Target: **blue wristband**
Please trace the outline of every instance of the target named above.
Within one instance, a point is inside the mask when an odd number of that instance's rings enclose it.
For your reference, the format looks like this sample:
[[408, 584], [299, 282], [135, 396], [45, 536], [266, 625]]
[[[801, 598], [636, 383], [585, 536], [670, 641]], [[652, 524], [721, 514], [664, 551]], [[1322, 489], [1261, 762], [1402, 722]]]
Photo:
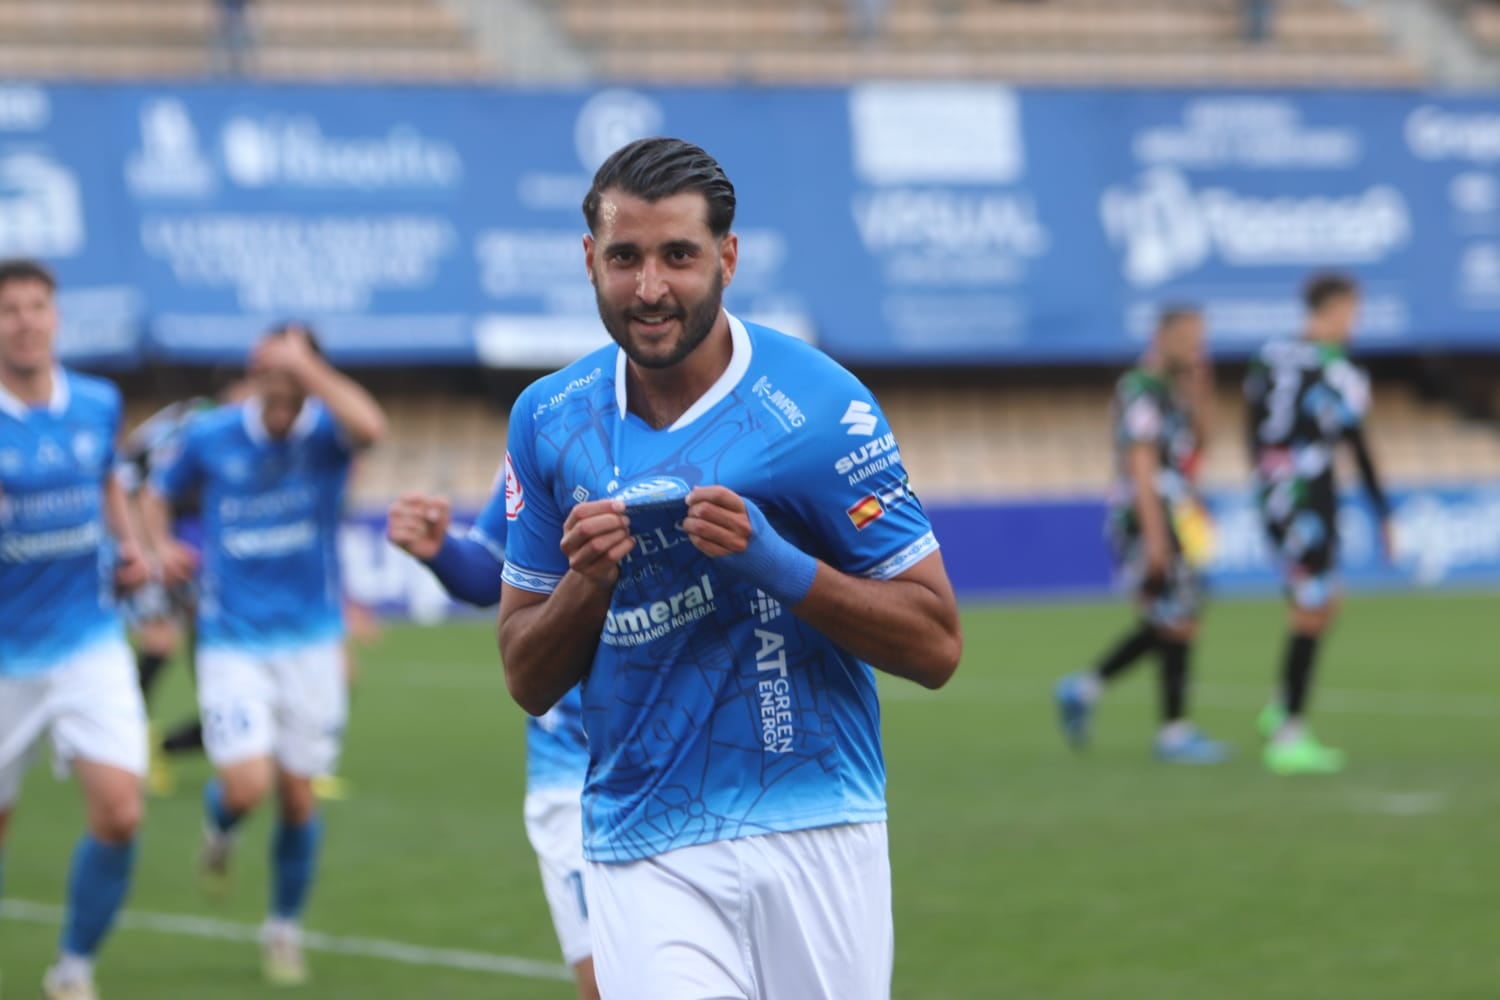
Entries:
[[751, 526], [751, 536], [745, 551], [718, 557], [717, 562], [755, 585], [768, 595], [787, 607], [798, 605], [812, 589], [817, 570], [817, 560], [786, 540], [775, 531], [757, 505], [745, 497], [744, 502]]

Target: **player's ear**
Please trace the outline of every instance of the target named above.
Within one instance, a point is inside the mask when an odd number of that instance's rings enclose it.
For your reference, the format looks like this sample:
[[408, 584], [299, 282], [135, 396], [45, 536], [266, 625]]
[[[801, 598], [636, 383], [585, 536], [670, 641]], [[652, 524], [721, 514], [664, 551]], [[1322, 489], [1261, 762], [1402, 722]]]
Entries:
[[590, 282], [594, 284], [594, 261], [597, 244], [592, 234], [585, 234], [583, 237], [583, 246], [585, 253], [585, 258], [586, 266]]
[[727, 288], [731, 285], [737, 267], [738, 253], [738, 245], [737, 234], [729, 231], [719, 242], [719, 253], [723, 287]]

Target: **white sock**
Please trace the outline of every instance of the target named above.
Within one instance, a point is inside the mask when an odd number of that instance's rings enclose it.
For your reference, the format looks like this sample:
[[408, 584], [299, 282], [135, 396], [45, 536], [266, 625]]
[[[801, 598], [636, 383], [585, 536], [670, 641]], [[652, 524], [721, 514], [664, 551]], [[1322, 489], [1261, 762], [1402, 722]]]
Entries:
[[56, 977], [60, 980], [67, 982], [83, 982], [92, 981], [93, 973], [93, 959], [88, 957], [66, 953], [60, 953], [54, 966]]
[[300, 926], [297, 921], [276, 917], [268, 917], [263, 927], [263, 935], [265, 939], [292, 940], [300, 940]]
[[1288, 745], [1301, 739], [1305, 734], [1305, 726], [1299, 717], [1288, 717], [1278, 729], [1273, 737], [1273, 742], [1278, 745]]
[[1180, 746], [1187, 741], [1194, 731], [1192, 724], [1186, 720], [1180, 719], [1163, 725], [1159, 732], [1158, 740], [1161, 744], [1172, 747]]

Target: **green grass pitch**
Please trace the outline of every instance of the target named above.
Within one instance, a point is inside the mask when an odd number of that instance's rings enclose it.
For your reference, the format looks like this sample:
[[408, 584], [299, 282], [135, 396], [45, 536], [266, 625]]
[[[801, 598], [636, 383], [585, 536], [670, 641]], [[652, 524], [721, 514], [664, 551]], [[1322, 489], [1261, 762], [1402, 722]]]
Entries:
[[[973, 607], [966, 611], [967, 653], [956, 680], [939, 694], [883, 681], [897, 931], [896, 997], [911, 1000], [978, 998], [1362, 998], [1500, 997], [1500, 779], [1500, 676], [1494, 595], [1355, 597], [1326, 649], [1314, 717], [1321, 736], [1350, 752], [1351, 770], [1333, 779], [1274, 779], [1260, 770], [1253, 723], [1281, 649], [1281, 609], [1274, 602], [1226, 601], [1212, 608], [1198, 652], [1197, 716], [1208, 731], [1233, 743], [1237, 758], [1219, 769], [1168, 769], [1150, 759], [1155, 669], [1143, 670], [1106, 696], [1091, 751], [1073, 755], [1058, 740], [1049, 693], [1055, 677], [1090, 659], [1130, 621], [1124, 608], [1100, 604]], [[308, 925], [331, 934], [557, 963], [556, 947], [520, 816], [523, 781], [522, 717], [504, 694], [487, 621], [423, 628], [393, 628], [363, 654], [344, 769], [355, 796], [327, 807], [326, 851]], [[194, 874], [202, 761], [182, 765], [176, 796], [151, 801], [131, 911], [255, 925], [263, 914], [267, 816], [256, 816], [243, 834], [233, 894], [217, 903], [202, 896]], [[109, 943], [99, 970], [106, 1000], [264, 997], [254, 945], [125, 928]], [[572, 988], [562, 981], [389, 961], [379, 957], [314, 953], [308, 998], [568, 998]], [[81, 813], [74, 788], [33, 770], [6, 851], [8, 897], [55, 906]], [[7, 997], [32, 997], [57, 935], [43, 911], [0, 919], [0, 962]], [[187, 680], [175, 667], [156, 714], [168, 722], [189, 704]]]

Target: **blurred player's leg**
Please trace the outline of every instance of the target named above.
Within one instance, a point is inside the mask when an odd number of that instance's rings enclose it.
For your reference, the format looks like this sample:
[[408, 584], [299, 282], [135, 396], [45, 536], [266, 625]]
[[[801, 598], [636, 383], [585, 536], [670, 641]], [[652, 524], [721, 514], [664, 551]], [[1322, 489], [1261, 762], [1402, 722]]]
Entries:
[[312, 779], [317, 775], [333, 773], [337, 763], [348, 704], [344, 649], [339, 641], [319, 643], [276, 655], [271, 666], [275, 682], [278, 726], [275, 741], [280, 811], [271, 851], [272, 885], [270, 912], [262, 933], [264, 971], [269, 981], [280, 984], [300, 983], [308, 977], [301, 947], [301, 919], [314, 885], [322, 831]]
[[263, 967], [267, 980], [277, 985], [294, 985], [306, 981], [307, 972], [301, 946], [300, 922], [314, 880], [322, 829], [310, 778], [283, 772], [279, 774], [280, 811], [271, 846], [272, 887], [270, 913], [262, 931]]
[[258, 657], [223, 648], [201, 650], [198, 657], [198, 693], [207, 756], [216, 769], [216, 776], [207, 783], [204, 793], [204, 840], [199, 866], [211, 890], [224, 890], [237, 826], [246, 815], [270, 794], [274, 782], [275, 690], [270, 668]]
[[88, 826], [74, 850], [68, 882], [66, 914], [56, 963], [49, 969], [43, 987], [49, 997], [76, 1000], [94, 997], [93, 962], [127, 894], [135, 856], [135, 838], [142, 814], [141, 784], [147, 762], [145, 711], [127, 648], [123, 643], [96, 648], [55, 676], [52, 734], [58, 759], [69, 762], [83, 789]]
[[537, 856], [544, 890], [563, 957], [574, 971], [580, 1000], [597, 1000], [599, 995], [594, 976], [588, 902], [585, 891], [582, 835], [581, 788], [550, 788], [528, 793], [524, 808], [525, 824], [529, 840]]
[[1269, 741], [1263, 756], [1266, 767], [1276, 774], [1324, 774], [1341, 772], [1346, 762], [1342, 751], [1322, 745], [1306, 722], [1320, 639], [1336, 616], [1337, 602], [1331, 574], [1337, 542], [1335, 514], [1330, 505], [1314, 505], [1291, 511], [1287, 517], [1267, 524], [1270, 536], [1281, 552], [1288, 571], [1289, 629], [1283, 653], [1279, 696], [1261, 717], [1260, 724]]
[[1139, 625], [1111, 647], [1093, 669], [1065, 677], [1056, 684], [1055, 694], [1060, 720], [1066, 739], [1076, 748], [1087, 744], [1093, 709], [1106, 686], [1121, 677], [1145, 655], [1158, 645], [1156, 626], [1143, 619]]

